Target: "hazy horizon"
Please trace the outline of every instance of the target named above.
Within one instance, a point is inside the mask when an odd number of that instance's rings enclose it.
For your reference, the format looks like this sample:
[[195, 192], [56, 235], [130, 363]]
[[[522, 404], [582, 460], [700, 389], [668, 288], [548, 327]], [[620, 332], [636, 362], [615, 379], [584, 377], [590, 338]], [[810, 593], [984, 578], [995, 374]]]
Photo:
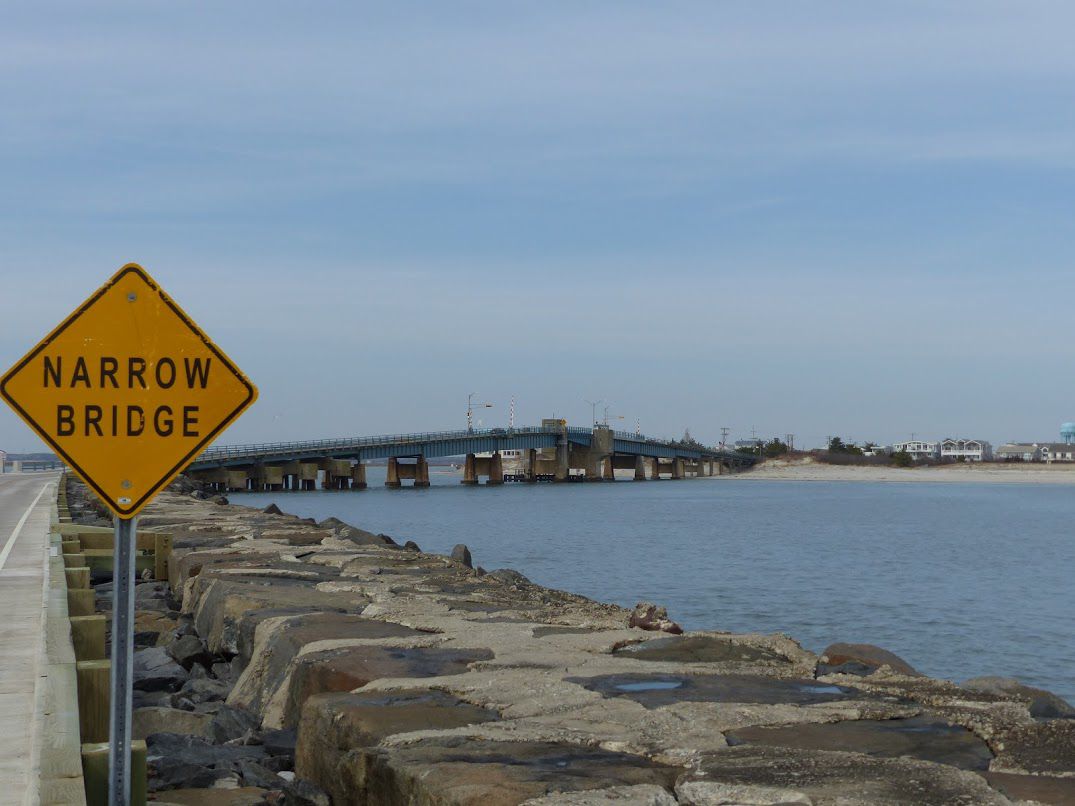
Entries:
[[[734, 438], [796, 434], [796, 445], [818, 447], [830, 435], [888, 443], [911, 436], [1057, 441], [1061, 422], [1075, 419], [1075, 385], [1058, 373], [1075, 338], [1072, 210], [1075, 188], [1075, 56], [1067, 41], [1075, 9], [1060, 3], [738, 4], [547, 3], [530, 7], [489, 3], [295, 6], [241, 1], [212, 11], [164, 4], [44, 2], [7, 8], [2, 31], [0, 250], [0, 370], [6, 370], [126, 261], [143, 264], [260, 387], [260, 400], [220, 441], [238, 443], [461, 428], [470, 391], [497, 405], [476, 415], [488, 426], [505, 426], [513, 394], [519, 425], [556, 415], [585, 426], [594, 400], [607, 400], [615, 427], [717, 443], [724, 425]], [[38, 451], [42, 444], [5, 406], [0, 408], [0, 450]]]

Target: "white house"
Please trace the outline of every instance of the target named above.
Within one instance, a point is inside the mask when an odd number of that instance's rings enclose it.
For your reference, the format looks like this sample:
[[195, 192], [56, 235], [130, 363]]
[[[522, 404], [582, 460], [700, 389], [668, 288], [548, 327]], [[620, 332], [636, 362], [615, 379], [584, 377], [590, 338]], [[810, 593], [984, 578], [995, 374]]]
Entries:
[[1042, 460], [1042, 446], [1037, 443], [1028, 444], [1024, 443], [1006, 443], [995, 451], [995, 457], [997, 461], [1013, 461], [1034, 462]]
[[941, 460], [970, 461], [990, 461], [993, 456], [992, 447], [989, 441], [969, 439], [957, 439], [947, 438], [940, 443], [940, 456]]
[[910, 440], [910, 441], [894, 443], [892, 447], [893, 453], [907, 452], [915, 461], [926, 459], [936, 459], [940, 458], [940, 452], [939, 443], [920, 440]]
[[1049, 443], [1041, 445], [1041, 460], [1048, 463], [1057, 462], [1071, 462], [1075, 461], [1075, 445], [1064, 443]]

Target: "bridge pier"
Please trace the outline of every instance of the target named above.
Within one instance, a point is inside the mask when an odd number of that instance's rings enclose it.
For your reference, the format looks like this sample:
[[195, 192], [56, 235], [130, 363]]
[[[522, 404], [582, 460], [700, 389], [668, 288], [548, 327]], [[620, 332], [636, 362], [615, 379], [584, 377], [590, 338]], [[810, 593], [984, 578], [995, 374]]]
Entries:
[[414, 487], [419, 488], [427, 488], [430, 486], [428, 466], [427, 461], [423, 455], [419, 455], [415, 467], [415, 476]]
[[684, 460], [678, 456], [672, 459], [672, 480], [680, 480], [684, 478], [685, 474]]
[[615, 481], [615, 476], [613, 458], [609, 456], [603, 460], [603, 469], [602, 480], [607, 481]]
[[528, 456], [527, 465], [528, 469], [527, 474], [527, 483], [536, 483], [538, 474], [538, 453], [537, 449], [531, 448], [528, 451]]
[[635, 457], [634, 481], [646, 481], [645, 465], [644, 458], [640, 455]]
[[351, 468], [351, 476], [352, 480], [351, 487], [352, 490], [363, 490], [367, 489], [366, 471], [366, 467], [360, 460]]
[[399, 476], [399, 467], [397, 457], [392, 457], [388, 459], [387, 476], [385, 486], [394, 489], [402, 486]]
[[651, 480], [661, 480], [661, 462], [659, 458], [655, 457], [651, 459]]
[[476, 469], [476, 459], [474, 453], [468, 453], [465, 458], [464, 465], [464, 476], [460, 484], [471, 486], [477, 485], [478, 481]]
[[504, 481], [502, 458], [499, 451], [494, 451], [489, 461], [489, 473], [487, 485], [502, 485]]

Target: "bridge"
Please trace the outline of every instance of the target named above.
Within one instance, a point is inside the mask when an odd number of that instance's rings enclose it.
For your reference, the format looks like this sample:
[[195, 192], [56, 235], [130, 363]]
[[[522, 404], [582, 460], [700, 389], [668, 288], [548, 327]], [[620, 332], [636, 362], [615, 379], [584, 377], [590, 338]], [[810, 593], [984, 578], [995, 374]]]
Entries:
[[[739, 469], [754, 464], [754, 455], [617, 431], [599, 424], [591, 428], [569, 427], [560, 420], [544, 420], [541, 426], [451, 431], [311, 441], [213, 447], [201, 454], [188, 470], [188, 474], [220, 491], [313, 490], [319, 481], [325, 490], [366, 489], [366, 462], [387, 459], [387, 487], [401, 487], [404, 480], [413, 480], [414, 487], [429, 487], [428, 458], [465, 456], [462, 484], [476, 485], [483, 476], [490, 485], [502, 484], [506, 478], [528, 482], [601, 481], [614, 481], [616, 470], [633, 470], [635, 481], [710, 476]], [[504, 453], [511, 455], [514, 472], [505, 474]]]

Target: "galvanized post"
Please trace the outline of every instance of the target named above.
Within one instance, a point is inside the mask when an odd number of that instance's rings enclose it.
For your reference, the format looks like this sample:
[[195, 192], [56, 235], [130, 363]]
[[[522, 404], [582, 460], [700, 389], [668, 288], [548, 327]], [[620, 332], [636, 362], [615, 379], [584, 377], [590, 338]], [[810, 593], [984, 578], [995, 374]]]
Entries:
[[109, 806], [129, 806], [131, 790], [131, 745], [133, 638], [136, 520], [115, 518], [113, 577], [110, 725], [109, 764]]

